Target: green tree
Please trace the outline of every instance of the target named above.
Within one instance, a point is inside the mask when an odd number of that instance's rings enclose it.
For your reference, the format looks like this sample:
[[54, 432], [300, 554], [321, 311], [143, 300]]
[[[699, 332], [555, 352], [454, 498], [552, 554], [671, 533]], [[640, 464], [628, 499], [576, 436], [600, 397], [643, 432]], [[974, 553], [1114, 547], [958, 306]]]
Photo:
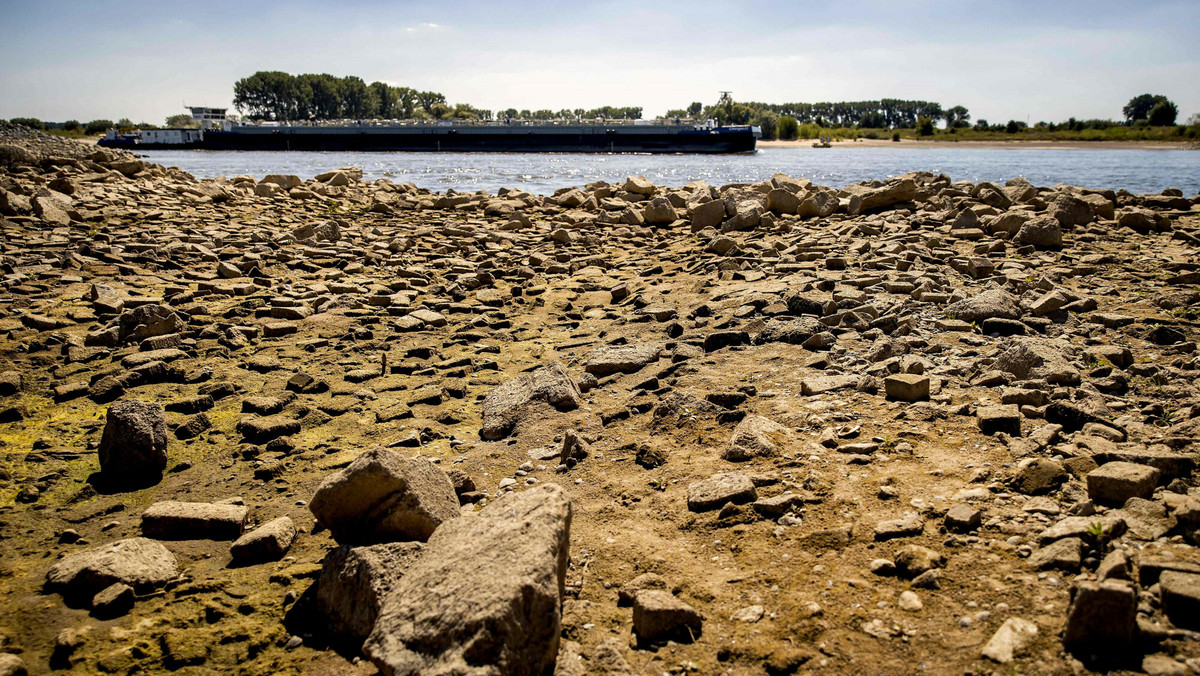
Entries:
[[32, 129], [41, 130], [45, 130], [45, 123], [41, 120], [37, 118], [25, 117], [15, 117], [10, 120], [11, 123], [28, 127]]
[[704, 106], [699, 101], [690, 103], [687, 109], [688, 116], [693, 117], [693, 118], [700, 114]]
[[308, 104], [302, 118], [311, 116], [317, 119], [335, 119], [341, 116], [342, 103], [341, 90], [341, 80], [329, 74], [304, 74], [297, 77], [307, 89], [308, 95]]
[[124, 130], [132, 129], [135, 126], [132, 120], [128, 118], [122, 118], [117, 121], [116, 125], [119, 129]]
[[278, 120], [291, 120], [296, 115], [297, 91], [297, 78], [287, 73], [276, 71], [261, 71], [235, 82], [233, 103], [238, 110], [258, 119], [271, 118]]
[[1175, 125], [1178, 112], [1176, 105], [1170, 101], [1165, 99], [1160, 101], [1149, 111], [1147, 119], [1149, 124], [1153, 126], [1171, 126]]
[[341, 112], [342, 116], [357, 119], [363, 119], [374, 118], [377, 114], [379, 102], [374, 98], [373, 93], [362, 79], [356, 76], [348, 76], [341, 79], [340, 84], [341, 101], [342, 105]]
[[1162, 95], [1143, 94], [1133, 97], [1122, 109], [1127, 124], [1132, 124], [1137, 121], [1147, 119], [1151, 110], [1161, 102], [1165, 102], [1170, 103], [1166, 97]]
[[752, 124], [760, 127], [763, 140], [775, 140], [777, 137], [777, 129], [779, 116], [770, 111], [760, 111], [754, 116]]
[[776, 132], [779, 139], [786, 140], [796, 140], [799, 136], [799, 123], [795, 118], [789, 115], [784, 115], [778, 118], [776, 126]]
[[389, 119], [393, 119], [399, 117], [399, 94], [396, 88], [390, 86], [382, 82], [377, 81], [370, 84], [369, 88], [377, 103], [377, 113], [380, 118]]
[[87, 135], [101, 134], [104, 133], [109, 129], [114, 127], [114, 123], [110, 120], [102, 119], [89, 121], [85, 126], [84, 131]]
[[1004, 131], [1009, 134], [1014, 134], [1018, 133], [1021, 129], [1023, 125], [1015, 120], [1009, 120], [1005, 126]]
[[885, 128], [887, 123], [886, 119], [882, 113], [878, 111], [867, 111], [860, 117], [858, 125], [861, 128], [873, 128], [871, 129]]
[[439, 93], [430, 91], [423, 92], [416, 92], [415, 99], [422, 109], [431, 114], [433, 113], [433, 106], [436, 104], [446, 104], [445, 96]]
[[943, 118], [945, 119], [947, 128], [961, 128], [969, 126], [970, 115], [968, 109], [960, 105], [948, 109], [943, 112]]
[[191, 114], [176, 114], [166, 118], [164, 124], [165, 128], [200, 128], [200, 122], [193, 120]]
[[916, 125], [917, 132], [919, 136], [932, 136], [934, 133], [934, 127], [932, 118], [922, 115], [918, 117]]
[[72, 132], [77, 131], [81, 129], [81, 123], [77, 120], [68, 120], [63, 123], [62, 127], [64, 131]]

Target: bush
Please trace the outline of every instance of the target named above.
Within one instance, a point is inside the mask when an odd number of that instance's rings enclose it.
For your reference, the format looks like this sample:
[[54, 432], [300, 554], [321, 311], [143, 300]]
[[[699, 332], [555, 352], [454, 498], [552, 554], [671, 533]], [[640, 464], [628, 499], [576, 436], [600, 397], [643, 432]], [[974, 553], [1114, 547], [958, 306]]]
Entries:
[[44, 130], [45, 126], [44, 122], [36, 118], [27, 118], [17, 117], [10, 120], [11, 123], [21, 125], [38, 130]]
[[893, 132], [892, 137], [892, 141], [895, 142], [900, 142], [901, 140], [901, 136], [899, 132]]
[[776, 132], [779, 139], [786, 140], [796, 140], [799, 136], [799, 124], [795, 118], [787, 115], [783, 115], [777, 120], [776, 127]]
[[932, 136], [934, 133], [933, 119], [925, 116], [919, 116], [916, 127], [918, 136]]
[[114, 126], [113, 122], [110, 120], [94, 120], [89, 122], [85, 125], [84, 132], [89, 135], [102, 134]]
[[1005, 126], [1004, 131], [1009, 134], [1014, 134], [1020, 131], [1020, 124], [1014, 120], [1010, 120]]
[[62, 125], [62, 129], [65, 131], [71, 132], [80, 131], [82, 124], [77, 120], [66, 120]]

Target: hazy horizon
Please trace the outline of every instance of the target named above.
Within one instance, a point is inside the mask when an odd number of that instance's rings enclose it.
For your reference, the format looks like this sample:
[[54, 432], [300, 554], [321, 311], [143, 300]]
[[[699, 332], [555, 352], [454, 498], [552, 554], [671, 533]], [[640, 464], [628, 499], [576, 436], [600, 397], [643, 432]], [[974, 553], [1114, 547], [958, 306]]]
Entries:
[[802, 6], [738, 6], [725, 2], [660, 3], [594, 2], [556, 4], [538, 0], [517, 7], [451, 0], [435, 4], [358, 2], [348, 6], [300, 1], [253, 4], [101, 1], [80, 5], [55, 0], [47, 2], [5, 2], [0, 8], [8, 33], [0, 49], [0, 118], [35, 117], [49, 121], [128, 118], [158, 124], [190, 105], [231, 106], [233, 82], [260, 70], [345, 75], [443, 93], [449, 101], [492, 110], [642, 106], [647, 118], [695, 101], [714, 103], [720, 90], [731, 90], [735, 100], [780, 103], [903, 98], [967, 106], [974, 120], [1062, 121], [1069, 117], [1121, 119], [1121, 106], [1138, 93], [1164, 94], [1179, 106], [1179, 122], [1200, 111], [1200, 3], [1149, 0], [1132, 11], [1126, 2], [1060, 3], [1050, 8], [1034, 2], [930, 2], [917, 8], [877, 2], [806, 3]]

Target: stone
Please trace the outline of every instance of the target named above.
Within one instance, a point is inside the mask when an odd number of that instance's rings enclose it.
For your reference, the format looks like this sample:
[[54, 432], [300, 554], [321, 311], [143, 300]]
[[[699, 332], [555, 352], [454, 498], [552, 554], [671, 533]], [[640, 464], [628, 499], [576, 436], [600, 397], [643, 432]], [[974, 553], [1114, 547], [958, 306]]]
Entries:
[[293, 435], [301, 431], [301, 422], [281, 415], [271, 415], [273, 416], [254, 417], [242, 419], [237, 425], [237, 430], [247, 442], [258, 444], [263, 444], [278, 438]]
[[763, 606], [759, 605], [752, 605], [740, 609], [731, 614], [730, 620], [735, 622], [752, 623], [760, 621], [765, 616], [765, 610]]
[[697, 610], [665, 591], [655, 590], [645, 590], [638, 593], [633, 602], [633, 627], [638, 639], [639, 646], [664, 641], [668, 639], [683, 643], [691, 643], [702, 634], [703, 617]]
[[[28, 672], [25, 663], [19, 656], [9, 653], [0, 653], [0, 676], [27, 676]], [[0, 146], [0, 148], [6, 148], [12, 146]]]
[[1013, 489], [1027, 495], [1043, 495], [1054, 490], [1069, 478], [1067, 473], [1062, 464], [1045, 458], [1037, 458], [1026, 463], [1018, 472], [1012, 482]]
[[1016, 301], [1011, 295], [1000, 289], [990, 289], [974, 296], [948, 305], [945, 309], [945, 314], [947, 318], [960, 320], [968, 322], [981, 322], [987, 319], [995, 318], [1010, 319], [1019, 319], [1021, 315], [1019, 307]]
[[694, 512], [701, 512], [719, 509], [728, 503], [743, 504], [757, 500], [757, 491], [752, 481], [746, 475], [735, 473], [718, 473], [688, 486], [688, 509]]
[[982, 433], [990, 435], [1002, 432], [1011, 436], [1020, 437], [1021, 433], [1021, 415], [1017, 405], [1000, 405], [998, 406], [982, 406], [977, 409], [977, 416], [979, 428]]
[[767, 210], [777, 214], [795, 214], [800, 206], [801, 202], [801, 198], [791, 191], [776, 188], [768, 192], [766, 199], [766, 206]]
[[907, 578], [914, 578], [930, 570], [943, 567], [945, 563], [945, 557], [939, 553], [919, 545], [908, 545], [899, 550], [894, 557], [897, 572]]
[[316, 587], [316, 600], [319, 611], [328, 623], [329, 630], [336, 636], [357, 641], [359, 647], [373, 629], [384, 600], [404, 575], [420, 557], [425, 546], [418, 542], [397, 542], [358, 547], [342, 546], [330, 552], [324, 560]]
[[481, 438], [489, 441], [502, 439], [512, 432], [524, 407], [533, 402], [544, 402], [561, 411], [574, 410], [582, 404], [581, 395], [575, 379], [571, 377], [562, 363], [556, 361], [504, 383], [490, 392], [482, 403], [482, 415], [483, 421], [480, 432]]
[[838, 375], [836, 376], [820, 376], [804, 378], [800, 380], [801, 392], [804, 396], [814, 396], [830, 392], [856, 387], [860, 379], [857, 375]]
[[410, 459], [388, 449], [377, 448], [363, 453], [343, 469], [325, 478], [318, 487], [308, 506], [319, 523], [329, 529], [335, 540], [344, 544], [368, 544], [397, 540], [428, 540], [438, 526], [459, 516], [459, 502], [452, 483], [444, 471], [423, 458]]
[[114, 402], [109, 408], [98, 451], [99, 465], [105, 480], [115, 485], [133, 487], [157, 482], [167, 465], [167, 431], [164, 411], [160, 405], [131, 399]]
[[92, 614], [100, 618], [106, 619], [120, 616], [130, 612], [135, 602], [135, 593], [132, 587], [124, 583], [119, 582], [113, 584], [97, 593], [93, 598], [91, 604]]
[[235, 539], [241, 535], [248, 512], [244, 505], [223, 503], [205, 503], [170, 501], [160, 501], [151, 505], [141, 514], [141, 530], [145, 536], [160, 539], [209, 539], [218, 540]]
[[641, 176], [628, 176], [624, 184], [624, 189], [628, 192], [643, 195], [653, 195], [656, 188], [654, 184]]
[[118, 339], [119, 343], [134, 342], [140, 342], [148, 338], [182, 332], [186, 327], [177, 314], [168, 307], [155, 303], [150, 303], [122, 313], [117, 319]]
[[734, 431], [722, 454], [723, 459], [730, 461], [743, 461], [758, 457], [773, 457], [779, 455], [781, 446], [786, 446], [790, 440], [789, 430], [781, 425], [762, 416], [751, 415], [743, 418]]
[[584, 371], [598, 377], [602, 377], [616, 373], [633, 373], [658, 359], [661, 353], [661, 347], [656, 345], [624, 345], [603, 347], [591, 352], [583, 363]]
[[1196, 631], [1200, 631], [1200, 574], [1168, 570], [1162, 572], [1159, 578], [1160, 595], [1163, 611], [1172, 624], [1180, 628]]
[[930, 394], [930, 380], [928, 376], [913, 374], [899, 374], [890, 376], [885, 379], [885, 390], [887, 399], [909, 402], [914, 402], [928, 399]]
[[1085, 581], [1077, 583], [1069, 609], [1062, 643], [1071, 652], [1082, 657], [1097, 655], [1119, 655], [1132, 647], [1136, 628], [1137, 594], [1132, 586], [1122, 581]]
[[924, 531], [924, 519], [918, 514], [914, 512], [906, 512], [898, 519], [882, 521], [875, 526], [874, 537], [876, 541], [884, 541], [901, 537], [909, 537], [919, 535]]
[[618, 605], [623, 606], [627, 606], [632, 604], [634, 599], [638, 593], [644, 590], [652, 589], [668, 591], [669, 587], [665, 579], [654, 573], [644, 573], [627, 582], [618, 589]]
[[21, 391], [23, 384], [23, 378], [20, 372], [11, 370], [0, 372], [0, 396], [11, 396]]
[[1148, 655], [1143, 658], [1141, 666], [1143, 672], [1149, 676], [1191, 676], [1195, 672], [1185, 664], [1164, 655], [1157, 655]]
[[1061, 248], [1063, 243], [1062, 229], [1058, 221], [1050, 218], [1035, 218], [1023, 224], [1013, 239], [1016, 243], [1030, 245], [1040, 248], [1047, 249]]
[[1041, 571], [1054, 569], [1070, 572], [1078, 572], [1082, 564], [1083, 541], [1077, 538], [1065, 538], [1051, 543], [1033, 552], [1025, 563], [1032, 569]]
[[965, 504], [957, 504], [950, 508], [947, 512], [944, 518], [944, 524], [948, 530], [956, 532], [968, 532], [979, 528], [982, 522], [981, 511]]
[[433, 674], [543, 674], [552, 672], [559, 646], [562, 601], [568, 557], [571, 503], [560, 487], [546, 483], [486, 505], [477, 515], [447, 521], [432, 535], [424, 551], [385, 600], [373, 629], [362, 650], [386, 676]]
[[923, 604], [918, 595], [910, 590], [905, 590], [899, 595], [897, 604], [900, 609], [909, 612], [920, 612], [923, 608]]
[[724, 219], [726, 214], [724, 202], [718, 200], [714, 200], [696, 206], [692, 208], [691, 218], [692, 230], [695, 232], [708, 228], [714, 228], [720, 225]]
[[241, 536], [230, 547], [230, 553], [235, 563], [249, 563], [278, 560], [282, 558], [290, 548], [296, 537], [297, 531], [293, 522], [289, 517], [283, 516], [268, 522]]
[[981, 656], [1001, 664], [1009, 664], [1029, 646], [1036, 640], [1039, 632], [1037, 625], [1027, 620], [1017, 617], [1010, 617], [996, 631], [982, 649]]
[[179, 571], [176, 557], [160, 543], [146, 538], [131, 538], [117, 541], [65, 556], [46, 573], [46, 587], [48, 591], [57, 591], [68, 597], [92, 599], [95, 594], [116, 583], [123, 583], [142, 593], [159, 588], [178, 577]]
[[1112, 538], [1118, 538], [1126, 532], [1127, 528], [1125, 520], [1119, 517], [1109, 515], [1075, 516], [1067, 517], [1043, 531], [1036, 537], [1040, 546], [1045, 546], [1050, 543], [1065, 538], [1089, 538], [1097, 529]]
[[1123, 504], [1130, 498], [1149, 498], [1153, 493], [1160, 475], [1159, 470], [1153, 467], [1127, 462], [1116, 461], [1107, 463], [1088, 473], [1086, 477], [1089, 497], [1097, 502]]
[[653, 197], [643, 210], [643, 218], [646, 223], [652, 225], [673, 223], [678, 217], [677, 212], [668, 199], [664, 197]]

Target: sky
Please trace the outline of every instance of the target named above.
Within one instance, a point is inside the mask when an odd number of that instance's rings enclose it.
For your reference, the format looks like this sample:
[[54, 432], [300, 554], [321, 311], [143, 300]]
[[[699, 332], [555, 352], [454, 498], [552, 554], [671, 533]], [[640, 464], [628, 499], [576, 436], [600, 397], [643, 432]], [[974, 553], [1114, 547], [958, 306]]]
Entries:
[[1200, 0], [976, 1], [781, 0], [749, 3], [692, 0], [688, 2], [531, 0], [519, 3], [442, 0], [420, 2], [271, 0], [189, 2], [116, 0], [0, 0], [0, 118], [35, 117], [49, 121], [129, 118], [159, 124], [188, 105], [230, 106], [234, 81], [260, 70], [345, 75], [443, 93], [449, 101], [494, 110], [643, 106], [647, 117], [697, 101], [713, 104], [724, 89], [737, 101], [808, 102], [902, 98], [966, 106], [974, 119], [1040, 121], [1122, 117], [1121, 107], [1141, 93], [1163, 94], [1178, 104], [1181, 122], [1200, 110]]

